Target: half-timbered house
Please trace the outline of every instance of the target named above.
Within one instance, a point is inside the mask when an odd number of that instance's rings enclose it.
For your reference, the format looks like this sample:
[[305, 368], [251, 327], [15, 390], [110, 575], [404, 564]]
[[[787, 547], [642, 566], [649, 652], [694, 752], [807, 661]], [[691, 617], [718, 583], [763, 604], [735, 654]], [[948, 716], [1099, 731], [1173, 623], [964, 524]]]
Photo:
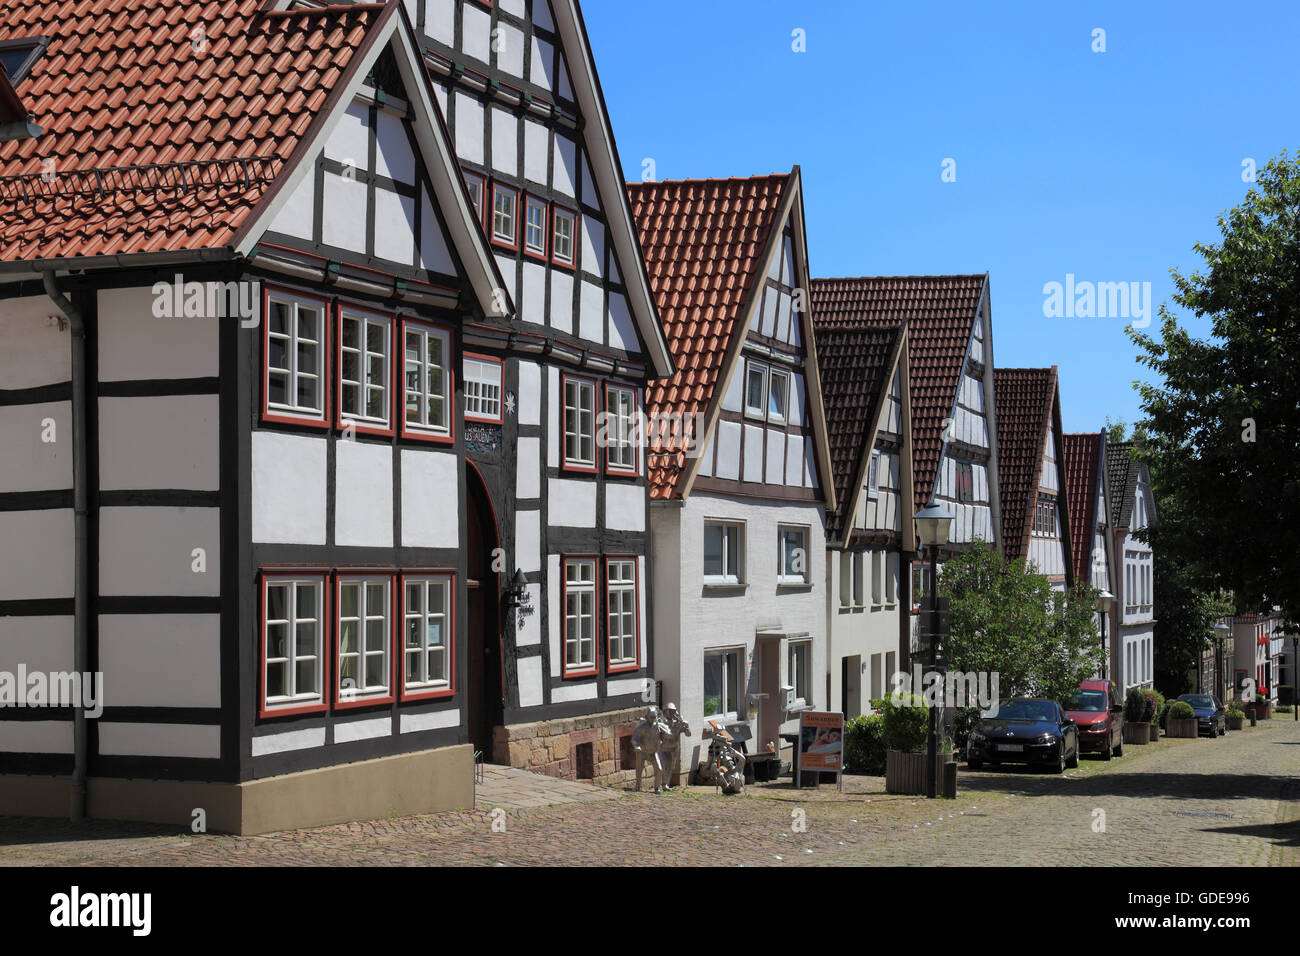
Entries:
[[906, 362], [910, 427], [912, 507], [900, 520], [902, 578], [897, 584], [906, 613], [900, 614], [897, 658], [899, 670], [909, 670], [917, 639], [921, 607], [929, 590], [930, 555], [920, 555], [911, 515], [932, 503], [942, 504], [954, 517], [948, 543], [939, 556], [957, 554], [978, 539], [1000, 547], [1001, 526], [998, 472], [998, 433], [994, 398], [991, 305], [988, 275], [971, 275], [814, 279], [813, 294], [819, 327], [842, 324], [893, 327], [906, 323]]
[[[1107, 502], [1106, 433], [1089, 434], [1066, 434], [1063, 439], [1066, 508], [1070, 521], [1072, 545], [1070, 555], [1076, 581], [1088, 583], [1103, 595], [1109, 593], [1113, 602], [1115, 591], [1113, 549], [1114, 543], [1109, 533]], [[1098, 640], [1103, 652], [1103, 663], [1099, 678], [1108, 679], [1118, 672], [1119, 661], [1116, 642], [1113, 638], [1110, 610], [1098, 612]]]
[[1157, 519], [1147, 466], [1131, 457], [1133, 442], [1117, 442], [1106, 445], [1109, 492], [1109, 510], [1115, 567], [1116, 598], [1112, 616], [1119, 660], [1115, 680], [1124, 692], [1134, 686], [1152, 686], [1154, 671], [1153, 552], [1151, 545], [1141, 540], [1136, 534]]
[[[751, 754], [774, 752], [802, 709], [825, 707], [825, 609], [819, 590], [825, 580], [824, 508], [835, 505], [816, 352], [807, 304], [808, 275], [800, 171], [743, 179], [639, 183], [628, 186], [676, 374], [651, 384], [647, 404], [652, 423], [650, 466], [654, 566], [655, 674], [692, 728], [709, 719], [736, 729]], [[681, 766], [694, 768], [702, 757], [698, 735]], [[679, 434], [653, 428], [653, 422], [683, 421]]]
[[[634, 427], [646, 378], [671, 372], [579, 11], [573, 0], [319, 5], [255, 0], [164, 7], [138, 0], [78, 0], [67, 4], [13, 3], [0, 14], [0, 39], [34, 51], [13, 87], [42, 133], [0, 145], [0, 434], [15, 453], [0, 470], [0, 668], [103, 673], [103, 714], [91, 721], [79, 705], [3, 712], [0, 730], [3, 812], [75, 814], [187, 822], [202, 808], [210, 827], [243, 832], [471, 803], [474, 751], [571, 777], [617, 774], [616, 746], [650, 674], [647, 487]], [[551, 720], [545, 753], [517, 746]]]

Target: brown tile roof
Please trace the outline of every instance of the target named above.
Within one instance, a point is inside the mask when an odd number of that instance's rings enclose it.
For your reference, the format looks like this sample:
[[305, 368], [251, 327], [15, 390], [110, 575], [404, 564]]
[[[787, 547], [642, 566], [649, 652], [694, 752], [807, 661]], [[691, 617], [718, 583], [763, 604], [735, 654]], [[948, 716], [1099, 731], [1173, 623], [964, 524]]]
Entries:
[[1000, 486], [1004, 554], [1009, 562], [1026, 555], [1041, 475], [1043, 456], [1057, 392], [1057, 368], [1047, 369], [995, 369], [994, 374], [998, 443], [998, 466]]
[[853, 327], [846, 324], [822, 326], [813, 322], [838, 509], [826, 515], [828, 539], [837, 535], [855, 501], [860, 468], [864, 454], [874, 442], [873, 424], [877, 419], [888, 379], [892, 374], [894, 366], [891, 362], [905, 326], [879, 327]]
[[[383, 5], [367, 4], [262, 14], [263, 0], [190, 0], [180, 3], [147, 0], [9, 0], [0, 11], [0, 40], [48, 35], [54, 39], [17, 88], [19, 98], [46, 132], [41, 137], [0, 144], [0, 177], [25, 177], [0, 181], [0, 261], [20, 261], [227, 247], [269, 187], [268, 178], [281, 172], [366, 37], [383, 16]], [[135, 186], [139, 165], [260, 158], [269, 160], [246, 181], [243, 166], [208, 166], [204, 175], [225, 178], [189, 188], [118, 188], [99, 195], [85, 187], [99, 176], [78, 177], [75, 173], [95, 170], [122, 186]], [[55, 181], [41, 179], [52, 159]]]
[[[793, 173], [740, 179], [693, 180], [632, 183], [627, 186], [652, 289], [676, 372], [672, 377], [651, 382], [647, 389], [647, 411], [653, 415], [703, 416], [709, 408], [728, 349], [743, 317], [741, 311], [764, 267], [763, 255]], [[688, 462], [678, 443], [652, 438], [647, 460], [652, 499], [672, 498]]]
[[915, 501], [918, 509], [929, 503], [939, 463], [945, 419], [951, 415], [974, 322], [987, 281], [987, 275], [973, 275], [840, 278], [812, 280], [811, 298], [814, 322], [823, 328], [841, 324], [891, 326], [907, 322]]
[[1091, 434], [1067, 434], [1063, 436], [1065, 487], [1070, 523], [1072, 547], [1072, 562], [1076, 581], [1091, 582], [1091, 552], [1097, 519], [1098, 485], [1104, 437], [1101, 433]]
[[1109, 510], [1109, 517], [1112, 527], [1123, 528], [1130, 527], [1139, 477], [1140, 465], [1129, 455], [1135, 444], [1131, 441], [1107, 444], [1107, 465], [1110, 493]]

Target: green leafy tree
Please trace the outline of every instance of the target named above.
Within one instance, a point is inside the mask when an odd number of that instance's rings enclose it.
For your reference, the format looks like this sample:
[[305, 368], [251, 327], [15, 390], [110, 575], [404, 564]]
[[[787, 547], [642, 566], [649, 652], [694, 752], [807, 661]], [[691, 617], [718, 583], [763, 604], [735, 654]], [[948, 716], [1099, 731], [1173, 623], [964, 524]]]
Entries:
[[1094, 615], [1097, 590], [1084, 584], [1067, 593], [1054, 591], [1046, 579], [1022, 559], [1008, 564], [998, 552], [978, 538], [969, 549], [942, 566], [939, 591], [950, 599], [950, 633], [947, 650], [952, 669], [998, 674], [1000, 696], [1037, 696], [1060, 699], [1099, 670], [1102, 657]]
[[[1241, 204], [1219, 217], [1220, 243], [1194, 245], [1205, 266], [1187, 277], [1174, 270], [1175, 304], [1211, 323], [1209, 339], [1193, 338], [1164, 304], [1160, 310], [1160, 338], [1134, 328], [1127, 331], [1140, 350], [1138, 361], [1159, 376], [1156, 382], [1138, 383], [1147, 441], [1140, 455], [1150, 463], [1158, 489], [1159, 528], [1152, 535], [1155, 551], [1179, 554], [1188, 583], [1204, 593], [1232, 592], [1239, 610], [1279, 605], [1292, 622], [1300, 615], [1300, 551], [1294, 544], [1295, 529], [1300, 528], [1300, 315], [1300, 163], [1284, 153], [1267, 164]], [[1158, 620], [1183, 611], [1163, 602], [1157, 608]]]

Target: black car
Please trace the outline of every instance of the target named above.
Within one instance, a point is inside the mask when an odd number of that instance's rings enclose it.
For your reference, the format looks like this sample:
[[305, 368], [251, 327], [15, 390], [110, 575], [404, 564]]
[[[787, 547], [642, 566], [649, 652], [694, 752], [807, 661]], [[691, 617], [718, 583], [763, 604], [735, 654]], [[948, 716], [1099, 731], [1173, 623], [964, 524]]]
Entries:
[[1001, 701], [983, 714], [970, 733], [967, 749], [967, 764], [972, 769], [979, 769], [983, 764], [1022, 763], [1045, 765], [1060, 773], [1067, 767], [1077, 767], [1079, 760], [1079, 734], [1074, 720], [1068, 717], [1056, 701], [1044, 699], [1014, 698]]
[[1198, 725], [1198, 733], [1206, 733], [1213, 737], [1224, 736], [1226, 732], [1226, 712], [1221, 702], [1214, 695], [1194, 694], [1183, 694], [1177, 700], [1187, 702], [1193, 709]]

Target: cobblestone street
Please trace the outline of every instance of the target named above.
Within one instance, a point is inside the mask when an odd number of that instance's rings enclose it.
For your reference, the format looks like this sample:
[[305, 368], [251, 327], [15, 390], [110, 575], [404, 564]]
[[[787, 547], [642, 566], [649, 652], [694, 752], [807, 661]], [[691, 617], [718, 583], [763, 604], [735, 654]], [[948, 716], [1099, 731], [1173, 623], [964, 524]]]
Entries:
[[[189, 836], [153, 827], [96, 822], [80, 828], [54, 821], [0, 819], [0, 864], [6, 865], [698, 865], [1179, 865], [1293, 865], [1300, 860], [1300, 727], [1289, 719], [1274, 719], [1221, 739], [1165, 740], [1144, 747], [1128, 746], [1126, 757], [1106, 763], [1092, 757], [1061, 777], [1019, 768], [959, 775], [959, 800], [934, 802], [884, 794], [882, 778], [850, 777], [842, 795], [830, 786], [796, 792], [788, 782], [752, 787], [741, 797], [724, 798], [707, 787], [660, 795], [588, 791], [576, 784], [531, 788], [516, 774], [493, 774], [492, 768], [478, 809], [240, 838], [217, 835]], [[496, 816], [494, 833], [492, 803], [506, 804]]]

